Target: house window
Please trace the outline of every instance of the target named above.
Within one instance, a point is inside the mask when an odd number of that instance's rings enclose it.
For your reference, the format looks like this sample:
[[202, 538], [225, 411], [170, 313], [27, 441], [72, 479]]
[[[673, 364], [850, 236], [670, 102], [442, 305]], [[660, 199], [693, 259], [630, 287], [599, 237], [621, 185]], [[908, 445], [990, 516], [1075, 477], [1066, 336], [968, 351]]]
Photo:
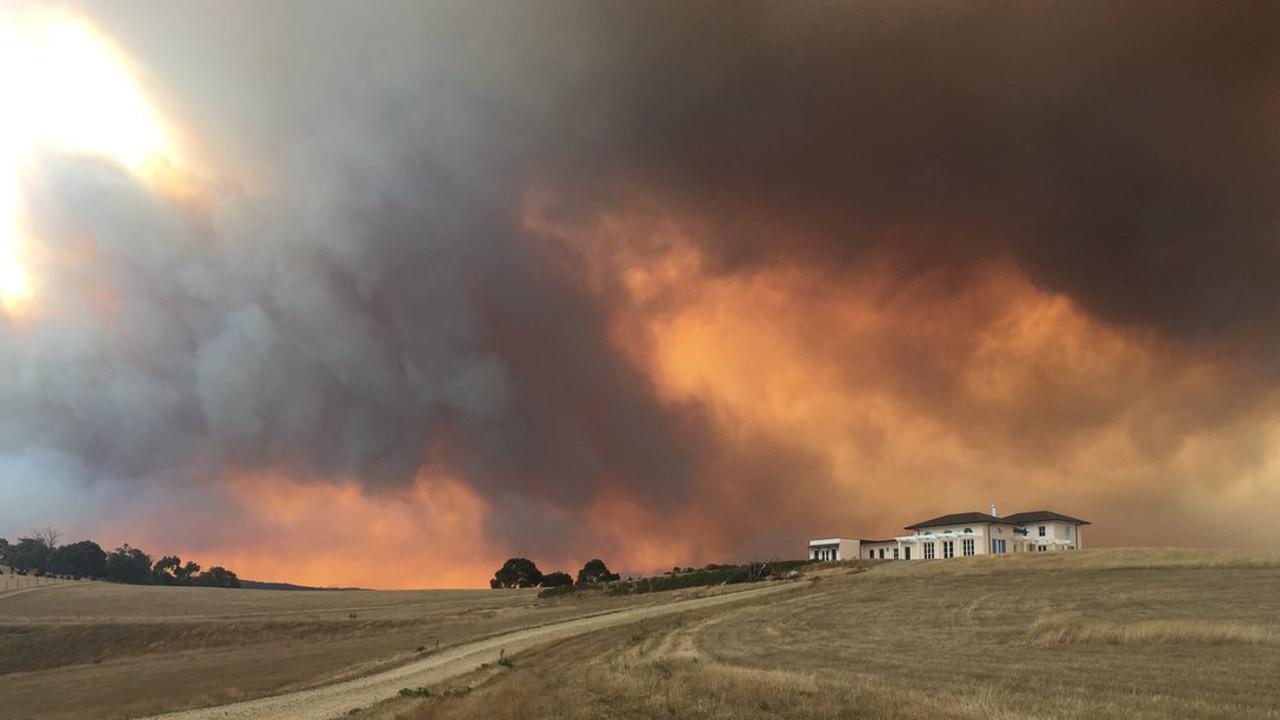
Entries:
[[943, 548], [943, 559], [954, 558], [954, 541], [948, 540], [942, 542]]
[[1046, 536], [1046, 526], [1039, 526], [1038, 530], [1038, 534], [1041, 538]]
[[893, 553], [893, 559], [898, 559], [899, 557], [899, 550], [896, 546], [892, 551]]
[[972, 534], [973, 531], [972, 528], [965, 527], [967, 528], [964, 528], [963, 532], [967, 534]]
[[924, 545], [924, 559], [931, 560], [935, 558], [935, 544], [932, 542], [925, 542]]
[[868, 551], [868, 558], [870, 559], [874, 559], [874, 549]]
[[885, 549], [880, 547], [879, 552], [879, 559], [884, 559], [885, 555]]
[[973, 556], [975, 553], [975, 541], [971, 538], [965, 538], [962, 542], [962, 551], [964, 556]]
[[903, 548], [904, 552], [904, 560], [911, 560], [911, 546], [906, 546]]
[[1072, 534], [1072, 530], [1071, 526], [1065, 526], [1065, 538], [1070, 541]]
[[1006, 541], [1003, 539], [992, 539], [992, 552], [996, 554], [1002, 554], [1006, 552]]

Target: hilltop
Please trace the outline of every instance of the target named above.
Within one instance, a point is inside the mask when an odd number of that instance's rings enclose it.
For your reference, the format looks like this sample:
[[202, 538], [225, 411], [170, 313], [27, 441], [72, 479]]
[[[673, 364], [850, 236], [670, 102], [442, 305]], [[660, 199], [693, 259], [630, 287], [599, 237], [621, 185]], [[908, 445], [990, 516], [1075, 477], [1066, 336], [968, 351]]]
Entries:
[[367, 717], [383, 720], [514, 720], [518, 718], [792, 718], [799, 720], [848, 718], [1097, 719], [1274, 718], [1280, 699], [1280, 557], [1223, 551], [1110, 549], [880, 565], [870, 571], [834, 564], [810, 573], [801, 591], [755, 603], [637, 624], [624, 632], [604, 631], [515, 657], [515, 668], [465, 695], [448, 695], [446, 684], [432, 698], [395, 700]]
[[326, 587], [310, 586], [281, 582], [246, 580], [240, 579], [240, 586], [244, 589], [283, 591], [353, 591], [366, 590], [366, 588], [352, 587]]

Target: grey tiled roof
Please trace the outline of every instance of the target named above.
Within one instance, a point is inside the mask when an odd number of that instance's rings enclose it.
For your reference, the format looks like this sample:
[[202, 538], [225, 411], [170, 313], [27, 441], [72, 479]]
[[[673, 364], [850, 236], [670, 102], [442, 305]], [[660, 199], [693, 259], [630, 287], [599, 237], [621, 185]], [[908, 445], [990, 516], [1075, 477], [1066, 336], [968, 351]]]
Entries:
[[1012, 514], [1003, 518], [1004, 521], [1020, 525], [1022, 524], [1045, 521], [1062, 521], [1080, 524], [1091, 524], [1087, 521], [1050, 511], [1042, 510], [1032, 511]]

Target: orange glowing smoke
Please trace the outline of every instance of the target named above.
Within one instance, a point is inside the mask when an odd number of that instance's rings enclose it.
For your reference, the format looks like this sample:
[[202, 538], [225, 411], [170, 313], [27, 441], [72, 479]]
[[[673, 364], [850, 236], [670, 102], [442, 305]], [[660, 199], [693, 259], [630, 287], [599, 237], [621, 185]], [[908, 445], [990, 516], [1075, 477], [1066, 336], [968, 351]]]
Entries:
[[651, 204], [637, 217], [622, 212], [586, 226], [558, 226], [540, 211], [539, 201], [530, 203], [525, 221], [566, 275], [608, 306], [616, 348], [646, 371], [663, 402], [703, 407], [716, 434], [701, 472], [679, 501], [660, 500], [603, 476], [583, 508], [541, 507], [544, 516], [574, 529], [558, 556], [494, 544], [487, 529], [502, 521], [495, 508], [462, 478], [424, 469], [409, 488], [373, 488], [353, 482], [301, 482], [272, 472], [240, 473], [223, 488], [234, 503], [232, 539], [164, 550], [233, 568], [244, 577], [316, 585], [390, 588], [483, 586], [507, 556], [531, 556], [543, 570], [573, 571], [595, 556], [625, 572], [653, 572], [680, 565], [799, 555], [811, 535], [889, 536], [916, 518], [999, 503], [1005, 509], [1054, 508], [1094, 520], [1089, 537], [1094, 544], [1235, 545], [1265, 540], [1268, 516], [1280, 503], [1280, 425], [1276, 398], [1264, 398], [1252, 412], [1233, 407], [1228, 387], [1248, 370], [1174, 346], [1155, 335], [1103, 325], [1067, 297], [1036, 286], [1008, 259], [902, 277], [888, 253], [871, 258], [864, 267], [836, 275], [790, 263], [717, 273], [699, 249], [700, 225], [675, 218], [655, 220]]
[[[838, 272], [783, 262], [718, 273], [698, 249], [707, 229], [692, 221], [665, 216], [653, 201], [579, 227], [557, 224], [547, 210], [553, 199], [534, 193], [526, 206], [526, 225], [558, 253], [569, 253], [603, 302], [612, 302], [616, 345], [647, 370], [668, 402], [698, 401], [708, 407], [723, 443], [723, 466], [764, 438], [776, 440], [819, 460], [810, 468], [781, 469], [764, 487], [742, 487], [742, 478], [711, 466], [700, 501], [682, 510], [663, 509], [627, 528], [643, 535], [644, 523], [675, 528], [698, 553], [741, 553], [769, 525], [798, 529], [791, 542], [827, 535], [889, 536], [914, 519], [947, 512], [980, 509], [995, 501], [1005, 508], [1054, 507], [1098, 521], [1094, 541], [1114, 544], [1230, 544], [1254, 541], [1262, 531], [1225, 518], [1252, 517], [1259, 521], [1280, 502], [1280, 486], [1260, 480], [1280, 465], [1280, 417], [1274, 397], [1242, 416], [1226, 408], [1242, 369], [1173, 345], [1152, 334], [1104, 325], [1085, 314], [1070, 298], [1038, 287], [1009, 259], [903, 276], [889, 251], [872, 255], [861, 268]], [[736, 533], [723, 527], [739, 514], [751, 518]], [[1213, 424], [1216, 415], [1238, 417], [1229, 427]]]
[[[225, 487], [239, 511], [227, 519], [237, 528], [234, 541], [166, 550], [208, 564], [218, 563], [234, 569], [241, 577], [317, 586], [351, 586], [386, 589], [484, 587], [507, 556], [532, 554], [490, 543], [484, 525], [492, 510], [468, 485], [449, 478], [421, 475], [410, 488], [372, 490], [355, 483], [303, 483], [272, 474], [252, 473], [239, 475]], [[614, 567], [656, 570], [685, 555], [685, 539], [645, 531], [645, 514], [629, 511], [626, 504], [603, 499], [586, 515], [601, 518], [601, 522], [582, 522], [581, 543], [559, 558], [533, 554], [542, 571], [564, 570], [573, 574], [589, 557], [605, 556]], [[565, 522], [581, 522], [566, 516]]]
[[206, 563], [218, 563], [234, 569], [241, 577], [319, 586], [351, 586], [379, 588], [471, 587], [483, 584], [494, 572], [481, 525], [486, 505], [464, 485], [450, 479], [421, 477], [410, 487], [372, 494], [355, 483], [302, 483], [271, 474], [254, 473], [237, 476], [225, 487], [239, 512], [228, 520], [234, 523], [239, 537], [231, 542], [209, 544], [178, 551]]

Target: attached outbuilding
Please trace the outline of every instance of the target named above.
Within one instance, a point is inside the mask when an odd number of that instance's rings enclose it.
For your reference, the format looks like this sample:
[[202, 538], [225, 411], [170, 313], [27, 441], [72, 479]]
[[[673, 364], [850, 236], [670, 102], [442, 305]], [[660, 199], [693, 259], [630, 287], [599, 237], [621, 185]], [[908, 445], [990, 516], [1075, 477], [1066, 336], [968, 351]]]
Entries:
[[816, 539], [809, 542], [809, 559], [820, 561], [834, 561], [855, 559], [859, 557], [861, 541], [857, 539], [839, 538]]
[[863, 540], [860, 548], [861, 552], [860, 557], [864, 559], [901, 559], [901, 551], [897, 542], [891, 538], [886, 540]]

